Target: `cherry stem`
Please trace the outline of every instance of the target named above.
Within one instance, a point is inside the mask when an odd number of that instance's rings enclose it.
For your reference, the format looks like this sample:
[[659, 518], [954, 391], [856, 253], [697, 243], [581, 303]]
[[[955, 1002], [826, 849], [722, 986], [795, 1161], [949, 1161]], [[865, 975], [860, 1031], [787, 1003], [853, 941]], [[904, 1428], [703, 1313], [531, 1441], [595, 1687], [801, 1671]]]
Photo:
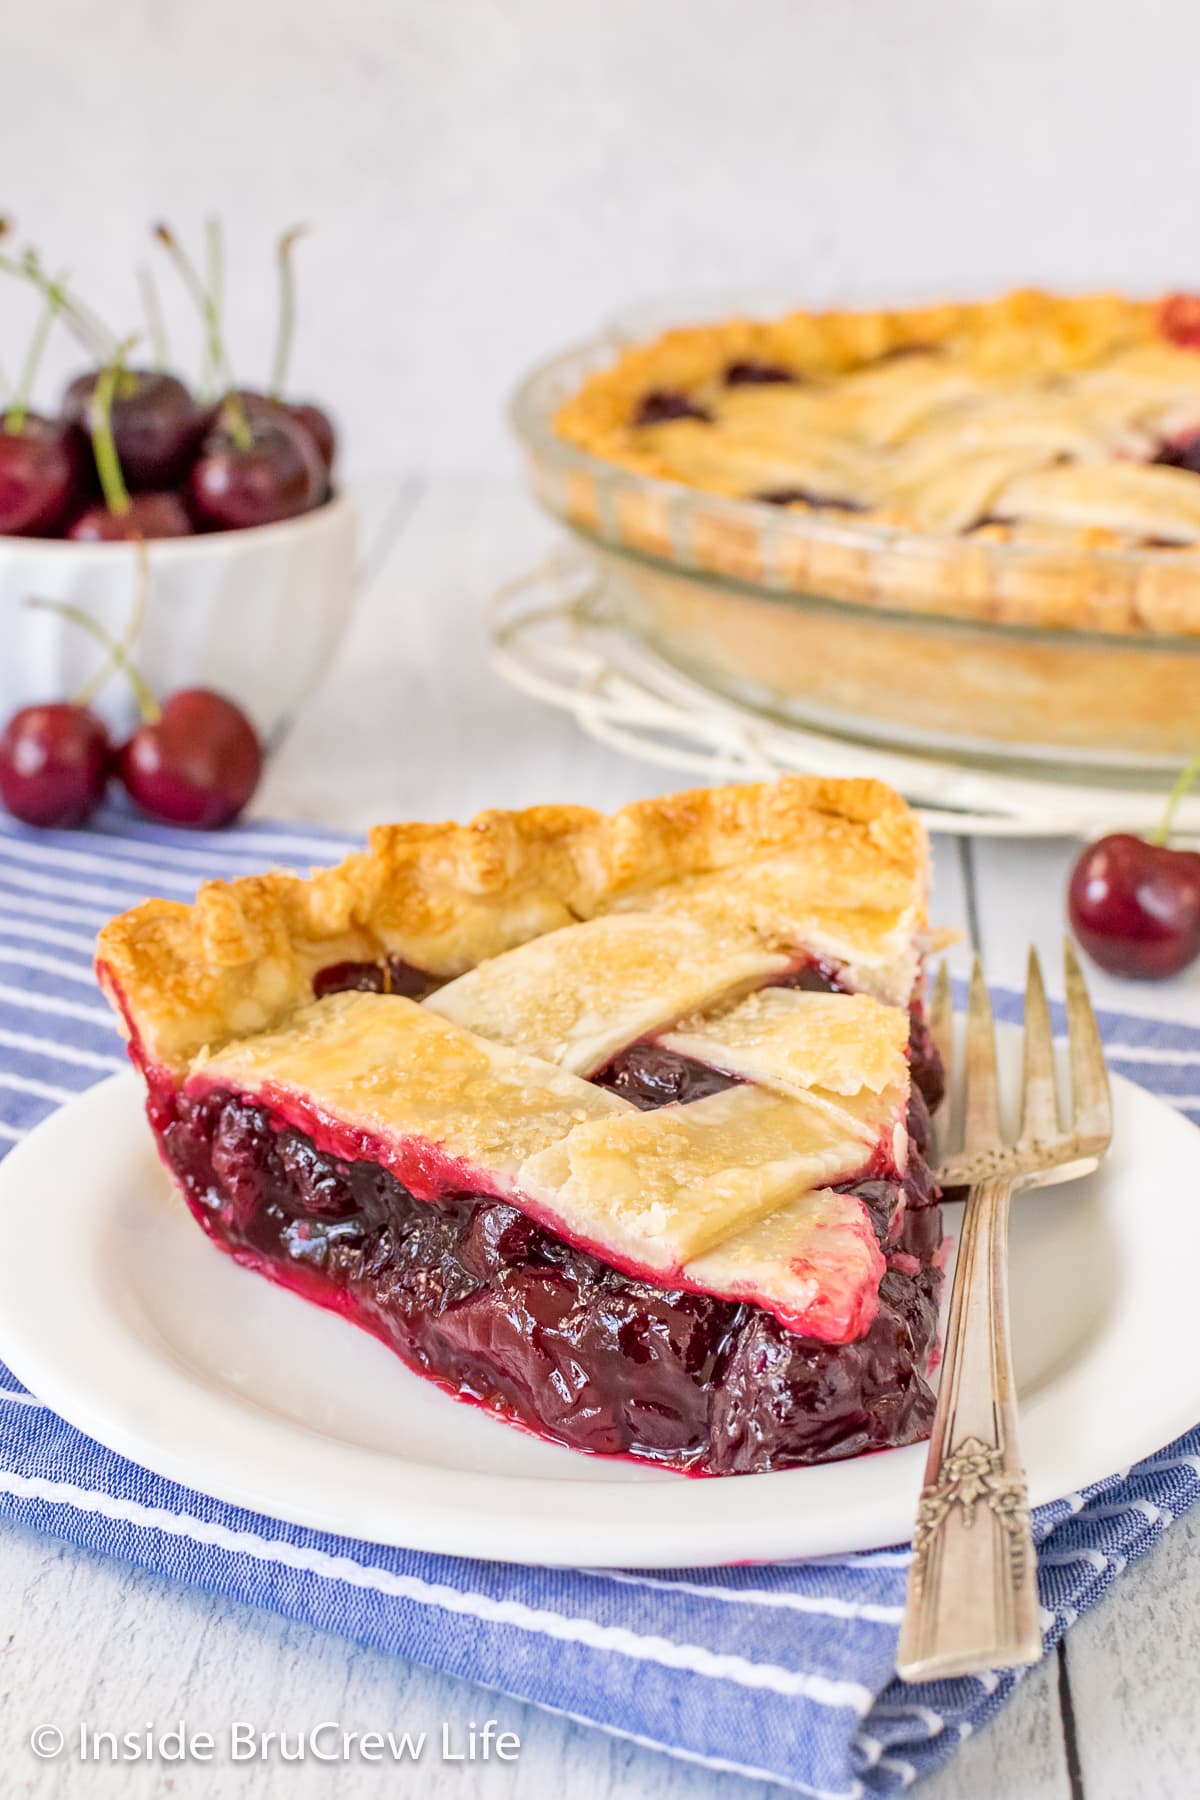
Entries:
[[[166, 250], [198, 309], [205, 326], [207, 365], [225, 384], [226, 390], [222, 403], [233, 444], [239, 449], [249, 449], [253, 443], [253, 437], [241, 398], [236, 392], [223, 345], [217, 299], [210, 286], [206, 285], [190, 258], [169, 227], [161, 223], [153, 228], [156, 239]], [[221, 263], [219, 231], [211, 220], [209, 232], [209, 254], [210, 278], [215, 274], [219, 288]]]
[[[221, 320], [224, 300], [224, 248], [220, 221], [213, 216], [205, 221], [205, 290], [212, 309], [213, 329], [217, 343], [221, 346], [223, 337]], [[206, 354], [206, 366], [203, 380], [206, 386], [220, 382], [222, 371], [220, 363], [215, 360], [211, 341]], [[227, 377], [226, 386], [233, 385]]]
[[[118, 643], [110, 646], [105, 662], [74, 699], [76, 706], [88, 706], [105, 685], [115, 670], [120, 667], [126, 671], [136, 694], [139, 681], [157, 717], [157, 703], [144, 680], [132, 664], [132, 652], [143, 628], [148, 600], [150, 577], [149, 556], [144, 538], [139, 535], [135, 540], [137, 571], [133, 603], [124, 633]], [[145, 706], [139, 698], [139, 710], [145, 719]]]
[[53, 322], [63, 306], [64, 292], [62, 285], [65, 276], [61, 276], [46, 289], [46, 299], [33, 333], [11, 402], [5, 416], [4, 427], [6, 432], [17, 435], [23, 431], [37, 374]]
[[29, 608], [51, 612], [76, 624], [96, 640], [106, 652], [106, 660], [99, 671], [79, 691], [72, 704], [79, 706], [88, 706], [116, 669], [122, 671], [128, 679], [143, 723], [154, 724], [161, 718], [161, 709], [151, 689], [131, 657], [131, 647], [140, 632], [144, 617], [149, 576], [148, 559], [144, 542], [139, 540], [137, 547], [139, 562], [138, 580], [131, 617], [121, 641], [115, 641], [91, 615], [75, 603], [38, 597], [27, 599], [25, 603]]
[[157, 285], [152, 268], [148, 265], [144, 264], [138, 266], [137, 275], [144, 314], [153, 351], [155, 366], [158, 372], [165, 372], [169, 363], [169, 343]]
[[167, 252], [199, 312], [206, 331], [206, 370], [220, 374], [224, 361], [220, 337], [219, 318], [212, 296], [187, 253], [171, 229], [161, 222], [153, 228], [155, 237]]
[[0, 271], [31, 282], [48, 300], [57, 289], [59, 306], [64, 320], [88, 355], [100, 362], [111, 356], [117, 342], [115, 336], [98, 316], [65, 289], [61, 282], [53, 282], [43, 271], [32, 253], [27, 253], [20, 261], [5, 255], [0, 255]]
[[292, 253], [295, 242], [310, 229], [305, 225], [297, 225], [282, 233], [277, 248], [277, 260], [279, 292], [277, 329], [269, 391], [269, 397], [277, 401], [283, 400], [293, 343], [295, 320], [295, 280]]
[[124, 516], [130, 511], [131, 500], [121, 468], [112, 427], [112, 408], [118, 385], [125, 372], [125, 360], [137, 340], [131, 337], [119, 346], [113, 359], [101, 371], [96, 381], [89, 410], [89, 422], [93, 453], [106, 507], [115, 516]]
[[1161, 847], [1167, 844], [1173, 827], [1174, 819], [1180, 804], [1200, 774], [1200, 752], [1196, 753], [1180, 773], [1168, 797], [1163, 817], [1158, 826], [1150, 835], [1148, 841], [1153, 845]]

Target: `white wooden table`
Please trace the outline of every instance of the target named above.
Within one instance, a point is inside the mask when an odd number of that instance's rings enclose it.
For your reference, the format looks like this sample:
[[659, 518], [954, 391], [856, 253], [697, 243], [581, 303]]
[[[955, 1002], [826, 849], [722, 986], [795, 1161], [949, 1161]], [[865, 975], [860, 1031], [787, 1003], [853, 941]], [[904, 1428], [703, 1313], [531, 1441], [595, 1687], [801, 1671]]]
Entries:
[[[741, 1800], [753, 1785], [683, 1764], [395, 1660], [12, 1529], [0, 1532], [0, 1787], [6, 1796], [251, 1796], [254, 1800], [401, 1791], [387, 1764], [118, 1765], [110, 1768], [34, 1760], [26, 1741], [40, 1722], [125, 1730], [186, 1719], [193, 1730], [224, 1731], [234, 1717], [293, 1732], [329, 1718], [352, 1730], [428, 1730], [494, 1717], [523, 1742], [517, 1762], [469, 1766], [427, 1757], [398, 1780], [407, 1793], [509, 1800], [563, 1791], [576, 1800]], [[364, 588], [342, 653], [275, 760], [260, 809], [359, 830], [384, 818], [465, 816], [486, 805], [512, 806], [565, 798], [607, 807], [675, 785], [670, 772], [627, 759], [582, 737], [569, 719], [518, 697], [488, 671], [479, 619], [485, 595], [543, 553], [553, 533], [514, 489], [422, 488], [417, 483], [377, 487], [363, 495]], [[1200, 1523], [1184, 1518], [1149, 1560], [1122, 1575], [1113, 1596], [1072, 1630], [1065, 1648], [1029, 1676], [1010, 1707], [925, 1788], [932, 1800], [967, 1794], [995, 1800], [1188, 1800], [1200, 1786], [1200, 1717], [1193, 1686], [1200, 1659]], [[1057, 966], [1069, 844], [1005, 845], [938, 841], [933, 914], [983, 950], [995, 981], [1020, 985], [1027, 944], [1038, 942], [1050, 970]], [[1096, 979], [1097, 1001], [1200, 1021], [1200, 979], [1195, 975], [1152, 989]]]

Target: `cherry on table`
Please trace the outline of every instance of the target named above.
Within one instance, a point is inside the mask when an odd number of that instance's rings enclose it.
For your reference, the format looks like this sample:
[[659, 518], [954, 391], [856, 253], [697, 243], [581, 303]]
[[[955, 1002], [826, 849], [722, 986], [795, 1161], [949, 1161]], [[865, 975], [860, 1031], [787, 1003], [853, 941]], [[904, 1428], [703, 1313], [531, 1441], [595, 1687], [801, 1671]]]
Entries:
[[204, 529], [244, 529], [294, 517], [313, 509], [326, 494], [328, 475], [315, 441], [306, 429], [278, 410], [232, 409], [226, 401], [218, 427], [205, 439], [187, 482], [187, 497], [193, 518]]
[[26, 412], [18, 428], [0, 427], [0, 535], [39, 535], [49, 533], [62, 524], [77, 501], [81, 477], [80, 439], [71, 425]]
[[[111, 400], [111, 429], [123, 475], [131, 489], [166, 489], [180, 481], [194, 456], [210, 418], [210, 410], [199, 405], [185, 384], [177, 376], [158, 370], [122, 369]], [[85, 432], [91, 429], [92, 407], [102, 370], [76, 377], [65, 390], [63, 416]]]
[[1154, 980], [1180, 972], [1200, 954], [1200, 853], [1154, 843], [1125, 832], [1106, 836], [1086, 848], [1073, 868], [1068, 891], [1068, 909], [1072, 927], [1085, 950], [1102, 968], [1117, 975]]
[[1068, 885], [1067, 908], [1071, 923], [1084, 949], [1105, 971], [1134, 978], [1159, 979], [1178, 973], [1200, 955], [1200, 852], [1173, 848], [1169, 841], [1177, 809], [1200, 773], [1200, 751], [1183, 768], [1169, 794], [1159, 826], [1145, 839], [1129, 833], [1111, 833], [1086, 847], [1075, 864]]
[[111, 769], [111, 745], [105, 724], [87, 707], [66, 702], [26, 706], [13, 715], [0, 738], [0, 796], [9, 812], [27, 824], [42, 827], [74, 828], [85, 823], [103, 801]]
[[73, 522], [66, 535], [75, 542], [112, 542], [175, 538], [193, 534], [193, 526], [186, 508], [177, 494], [170, 492], [141, 492], [130, 496], [126, 510], [119, 512], [99, 503], [89, 507]]
[[164, 703], [159, 716], [140, 725], [118, 752], [117, 767], [120, 778], [137, 807], [160, 822], [209, 830], [231, 823], [251, 798], [262, 773], [262, 748], [253, 726], [236, 703], [209, 689], [180, 690]]

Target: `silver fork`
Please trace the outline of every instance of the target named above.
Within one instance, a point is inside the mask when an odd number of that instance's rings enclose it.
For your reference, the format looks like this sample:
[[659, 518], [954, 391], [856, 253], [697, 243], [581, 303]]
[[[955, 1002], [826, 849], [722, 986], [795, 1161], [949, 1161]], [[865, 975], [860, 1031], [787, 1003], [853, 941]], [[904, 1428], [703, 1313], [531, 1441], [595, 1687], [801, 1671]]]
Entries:
[[1060, 1115], [1051, 1025], [1039, 960], [1031, 950], [1026, 985], [1021, 1121], [1016, 1141], [1005, 1141], [1000, 1120], [994, 1027], [981, 961], [974, 959], [967, 1016], [961, 1146], [949, 1153], [953, 1056], [953, 1008], [947, 967], [940, 968], [931, 1010], [931, 1028], [946, 1065], [947, 1092], [940, 1115], [936, 1177], [945, 1186], [968, 1186], [944, 1344], [942, 1376], [915, 1528], [906, 1606], [898, 1645], [897, 1670], [905, 1681], [928, 1680], [1035, 1662], [1042, 1645], [1026, 1479], [1020, 1455], [1010, 1355], [1007, 1279], [1007, 1230], [1012, 1192], [1069, 1181], [1095, 1169], [1112, 1140], [1109, 1085], [1100, 1036], [1076, 955], [1069, 942], [1064, 953], [1071, 1100]]

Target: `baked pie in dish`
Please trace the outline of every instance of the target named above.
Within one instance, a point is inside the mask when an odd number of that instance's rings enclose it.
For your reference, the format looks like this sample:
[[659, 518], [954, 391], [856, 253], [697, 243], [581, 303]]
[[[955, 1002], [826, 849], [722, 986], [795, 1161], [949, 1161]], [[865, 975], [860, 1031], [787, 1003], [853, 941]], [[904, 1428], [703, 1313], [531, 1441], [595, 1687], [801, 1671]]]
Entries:
[[604, 610], [693, 680], [761, 713], [876, 744], [1031, 766], [1060, 778], [1075, 765], [1166, 777], [1191, 753], [1200, 701], [1200, 300], [1178, 295], [1158, 302], [1020, 292], [996, 301], [892, 311], [805, 313], [676, 328], [645, 344], [613, 331], [549, 360], [528, 377], [513, 400], [513, 419], [536, 498], [581, 538], [600, 577]]
[[[725, 496], [944, 540], [941, 576], [968, 606], [979, 580], [972, 577], [971, 545], [1019, 541], [1053, 551], [1186, 550], [1200, 544], [1200, 300], [1177, 296], [1153, 305], [1104, 295], [1070, 299], [1023, 291], [997, 302], [886, 312], [807, 314], [672, 331], [591, 376], [557, 413], [554, 426], [565, 440], [624, 468]], [[1106, 623], [1082, 583], [1067, 623]], [[882, 579], [881, 599], [897, 585]]]
[[876, 783], [792, 778], [770, 785], [707, 789], [635, 804], [609, 817], [567, 806], [482, 814], [470, 824], [378, 828], [366, 850], [306, 880], [283, 871], [203, 887], [194, 906], [154, 899], [113, 921], [100, 935], [96, 966], [148, 1088], [148, 1115], [162, 1158], [202, 1228], [238, 1261], [372, 1331], [418, 1371], [513, 1423], [583, 1451], [641, 1457], [694, 1474], [776, 1469], [909, 1442], [927, 1433], [933, 1406], [924, 1373], [936, 1330], [942, 1234], [936, 1193], [924, 1157], [942, 1076], [920, 1009], [928, 854], [920, 824], [896, 794]]

